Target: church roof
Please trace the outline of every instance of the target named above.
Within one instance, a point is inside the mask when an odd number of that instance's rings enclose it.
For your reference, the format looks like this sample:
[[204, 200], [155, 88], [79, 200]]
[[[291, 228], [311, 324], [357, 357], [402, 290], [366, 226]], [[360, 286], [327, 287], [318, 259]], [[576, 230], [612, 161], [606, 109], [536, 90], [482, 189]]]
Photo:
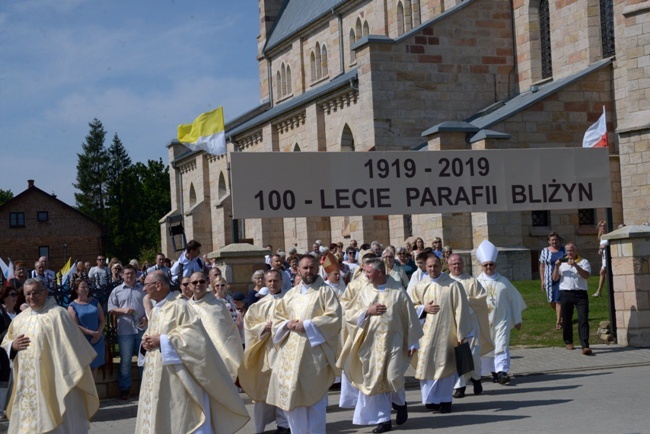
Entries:
[[309, 102], [324, 96], [333, 91], [349, 83], [351, 81], [357, 81], [357, 69], [355, 68], [333, 79], [329, 82], [319, 86], [300, 95], [288, 101], [277, 105], [265, 112], [231, 129], [226, 129], [226, 137], [234, 136], [248, 130], [249, 129], [265, 123], [277, 117], [303, 106]]
[[266, 52], [294, 34], [326, 15], [330, 14], [332, 10], [342, 4], [346, 3], [349, 0], [286, 0], [279, 14], [279, 18], [276, 22], [267, 41], [264, 52]]

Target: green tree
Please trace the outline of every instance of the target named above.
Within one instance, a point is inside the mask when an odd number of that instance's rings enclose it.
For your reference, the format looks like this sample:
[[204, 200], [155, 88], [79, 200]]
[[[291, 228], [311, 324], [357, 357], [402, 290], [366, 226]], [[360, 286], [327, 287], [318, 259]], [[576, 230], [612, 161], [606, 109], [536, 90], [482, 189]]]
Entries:
[[78, 209], [101, 223], [106, 224], [105, 216], [106, 206], [105, 200], [106, 190], [105, 184], [109, 159], [104, 143], [106, 133], [102, 124], [96, 117], [89, 125], [90, 129], [89, 133], [86, 137], [86, 141], [82, 145], [82, 153], [78, 154], [77, 175], [77, 183], [73, 186], [81, 192], [74, 194]]
[[7, 201], [13, 198], [15, 196], [14, 195], [11, 190], [8, 190], [0, 189], [0, 205], [4, 204]]
[[151, 249], [160, 250], [161, 241], [160, 236], [160, 227], [159, 220], [170, 211], [170, 207], [171, 199], [170, 194], [169, 169], [160, 158], [158, 161], [152, 160], [148, 160], [146, 165], [140, 162], [136, 163], [133, 167], [137, 175], [142, 192], [139, 198], [140, 212], [139, 219], [138, 238], [140, 241], [140, 256], [146, 251]]
[[134, 257], [133, 253], [138, 251], [130, 246], [133, 240], [129, 233], [129, 225], [134, 223], [129, 221], [133, 214], [130, 209], [136, 206], [134, 199], [130, 197], [129, 190], [134, 188], [135, 181], [131, 179], [129, 172], [132, 166], [128, 153], [116, 133], [113, 137], [113, 141], [107, 152], [109, 159], [106, 174], [106, 226], [107, 230], [106, 247], [109, 255], [121, 257]]

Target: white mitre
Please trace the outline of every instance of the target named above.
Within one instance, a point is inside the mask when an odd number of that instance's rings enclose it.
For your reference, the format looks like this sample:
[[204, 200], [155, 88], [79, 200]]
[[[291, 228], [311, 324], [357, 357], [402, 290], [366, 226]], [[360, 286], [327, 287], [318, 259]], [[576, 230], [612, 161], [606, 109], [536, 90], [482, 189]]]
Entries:
[[488, 262], [496, 263], [496, 260], [498, 255], [498, 251], [497, 247], [488, 240], [484, 240], [477, 248], [476, 255], [478, 259], [481, 264]]

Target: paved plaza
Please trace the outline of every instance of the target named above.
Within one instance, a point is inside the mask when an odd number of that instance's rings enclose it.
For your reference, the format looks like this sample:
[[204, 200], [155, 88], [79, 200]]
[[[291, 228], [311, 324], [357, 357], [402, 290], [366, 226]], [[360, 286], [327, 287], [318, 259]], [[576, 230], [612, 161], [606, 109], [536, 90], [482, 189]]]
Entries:
[[[408, 423], [399, 427], [393, 425], [393, 432], [425, 433], [434, 429], [441, 433], [460, 432], [464, 434], [498, 433], [650, 433], [648, 418], [648, 401], [650, 385], [650, 350], [609, 345], [593, 345], [594, 356], [583, 356], [579, 350], [570, 351], [560, 348], [512, 349], [512, 384], [505, 386], [486, 382], [484, 393], [479, 396], [472, 395], [470, 386], [467, 397], [453, 401], [453, 413], [444, 415], [428, 412], [420, 403], [418, 383], [410, 376], [407, 386], [407, 401], [411, 403]], [[91, 434], [117, 434], [134, 432], [137, 401], [105, 400], [91, 424]], [[328, 422], [328, 433], [369, 433], [373, 427], [359, 427], [351, 424], [352, 411], [337, 408], [339, 393], [333, 390], [329, 393]], [[253, 424], [249, 423], [240, 433], [254, 434]], [[7, 422], [0, 425], [0, 432], [7, 432]], [[246, 396], [247, 409], [252, 413], [252, 405]]]

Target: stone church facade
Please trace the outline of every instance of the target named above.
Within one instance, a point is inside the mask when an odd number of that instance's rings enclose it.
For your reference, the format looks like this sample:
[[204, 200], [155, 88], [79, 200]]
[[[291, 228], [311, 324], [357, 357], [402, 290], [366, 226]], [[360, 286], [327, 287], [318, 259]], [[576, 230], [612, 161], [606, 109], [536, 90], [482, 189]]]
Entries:
[[[259, 0], [260, 26], [258, 49], [261, 105], [225, 125], [229, 152], [363, 152], [372, 151], [580, 147], [585, 130], [607, 109], [614, 226], [644, 223], [650, 209], [650, 0], [320, 0]], [[506, 252], [500, 266], [513, 279], [530, 278], [536, 267], [537, 253], [547, 245], [546, 236], [552, 230], [579, 244], [583, 254], [596, 263], [597, 221], [606, 219], [605, 209], [550, 211], [542, 209], [532, 212], [429, 214], [380, 216], [249, 219], [239, 222], [241, 235], [256, 245], [307, 251], [316, 238], [325, 242], [378, 240], [383, 244], [401, 245], [407, 237], [421, 236], [428, 245], [436, 235], [456, 250], [470, 252], [486, 237]], [[187, 239], [198, 239], [208, 252], [233, 242], [228, 165], [228, 154], [217, 157], [189, 150], [173, 140], [168, 146], [173, 210], [160, 221], [164, 253], [173, 256], [167, 217], [181, 219]], [[273, 183], [273, 167], [266, 173], [251, 173], [250, 182]], [[314, 179], [295, 182], [315, 182], [327, 176], [326, 170], [314, 166]]]

